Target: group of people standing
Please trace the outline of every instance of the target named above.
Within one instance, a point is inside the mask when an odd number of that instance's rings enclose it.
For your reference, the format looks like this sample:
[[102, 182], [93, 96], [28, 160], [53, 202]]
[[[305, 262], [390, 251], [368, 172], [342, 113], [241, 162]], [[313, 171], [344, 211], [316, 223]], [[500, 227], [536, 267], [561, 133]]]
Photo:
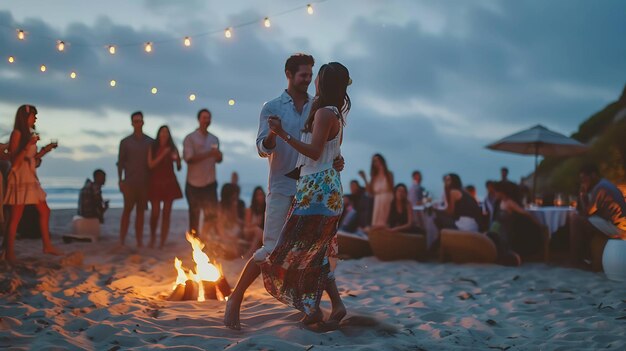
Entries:
[[[133, 133], [120, 142], [117, 166], [118, 170], [119, 188], [123, 195], [124, 203], [120, 226], [120, 244], [124, 245], [128, 230], [131, 212], [136, 208], [135, 230], [137, 247], [143, 246], [144, 212], [149, 201], [151, 205], [149, 246], [154, 247], [156, 243], [156, 235], [158, 223], [161, 217], [161, 231], [159, 247], [163, 247], [168, 238], [172, 203], [183, 196], [174, 171], [181, 171], [181, 156], [173, 140], [169, 127], [165, 125], [160, 127], [154, 140], [143, 133], [144, 117], [142, 112], [138, 111], [131, 114]], [[201, 211], [206, 221], [215, 219], [217, 206], [216, 164], [222, 162], [223, 156], [219, 148], [219, 139], [208, 131], [212, 117], [209, 109], [202, 109], [197, 113], [198, 128], [184, 139], [182, 159], [187, 163], [187, 172], [185, 192], [189, 207], [189, 232], [198, 232]]]

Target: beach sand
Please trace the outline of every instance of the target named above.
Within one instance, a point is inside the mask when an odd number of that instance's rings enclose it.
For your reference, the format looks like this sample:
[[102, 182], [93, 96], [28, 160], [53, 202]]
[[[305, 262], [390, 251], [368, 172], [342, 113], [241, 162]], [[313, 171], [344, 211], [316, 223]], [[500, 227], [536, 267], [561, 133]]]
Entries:
[[[41, 240], [18, 240], [16, 250], [20, 263], [13, 268], [0, 261], [0, 349], [62, 350], [67, 349], [114, 350], [137, 349], [220, 350], [551, 350], [599, 349], [626, 350], [626, 283], [610, 281], [603, 274], [531, 263], [515, 268], [492, 265], [456, 265], [407, 261], [381, 262], [372, 257], [341, 261], [336, 271], [337, 283], [349, 312], [339, 330], [324, 332], [307, 329], [298, 323], [300, 313], [278, 302], [266, 293], [259, 278], [252, 286], [243, 302], [241, 332], [222, 327], [225, 302], [171, 302], [164, 299], [171, 291], [176, 274], [172, 260], [178, 255], [189, 267], [191, 249], [183, 236], [188, 217], [184, 210], [173, 211], [170, 245], [164, 250], [134, 249], [133, 222], [125, 248], [118, 247], [120, 209], [112, 209], [106, 214], [105, 233], [98, 243], [61, 243], [61, 235], [69, 231], [69, 223], [74, 211], [56, 210], [52, 212], [51, 227], [54, 242], [66, 252], [65, 257], [41, 256]], [[224, 273], [233, 287], [245, 262], [239, 259], [223, 262]], [[325, 297], [321, 307], [329, 314], [329, 300]]]

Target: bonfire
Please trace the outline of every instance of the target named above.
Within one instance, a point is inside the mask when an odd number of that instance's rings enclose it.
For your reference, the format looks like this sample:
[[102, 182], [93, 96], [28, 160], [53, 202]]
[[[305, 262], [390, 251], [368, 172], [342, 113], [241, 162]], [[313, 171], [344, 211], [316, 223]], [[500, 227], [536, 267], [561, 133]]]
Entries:
[[226, 301], [231, 292], [230, 286], [223, 275], [220, 267], [212, 262], [203, 250], [205, 245], [195, 236], [186, 232], [186, 238], [192, 247], [192, 257], [194, 264], [194, 269], [187, 269], [182, 265], [182, 261], [176, 256], [174, 260], [174, 266], [177, 272], [177, 277], [175, 282], [172, 287], [173, 291], [167, 300], [173, 301], [190, 300], [204, 301], [210, 299]]

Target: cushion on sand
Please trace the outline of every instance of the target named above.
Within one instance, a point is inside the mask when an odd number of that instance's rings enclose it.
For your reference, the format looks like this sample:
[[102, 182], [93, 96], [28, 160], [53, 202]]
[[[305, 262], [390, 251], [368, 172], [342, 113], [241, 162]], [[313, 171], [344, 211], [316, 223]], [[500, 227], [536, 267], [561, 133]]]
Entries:
[[338, 251], [339, 255], [352, 258], [359, 258], [368, 256], [372, 256], [372, 251], [370, 247], [368, 237], [342, 231], [338, 231], [337, 235], [338, 247]]
[[420, 234], [411, 234], [399, 232], [394, 232], [384, 229], [372, 229], [368, 235], [370, 246], [375, 256], [379, 259], [385, 261], [409, 259], [417, 260], [426, 258], [427, 252], [425, 236]]
[[619, 239], [612, 239], [607, 241], [603, 251], [602, 263], [605, 274], [609, 279], [619, 281], [626, 281], [626, 241]]
[[81, 239], [89, 239], [93, 242], [97, 242], [100, 234], [100, 221], [96, 218], [85, 218], [77, 215], [72, 218], [72, 233], [66, 236]]
[[497, 250], [495, 244], [486, 235], [475, 232], [470, 232], [448, 229], [441, 230], [440, 260], [445, 261], [449, 260], [455, 263], [495, 263], [497, 258]]

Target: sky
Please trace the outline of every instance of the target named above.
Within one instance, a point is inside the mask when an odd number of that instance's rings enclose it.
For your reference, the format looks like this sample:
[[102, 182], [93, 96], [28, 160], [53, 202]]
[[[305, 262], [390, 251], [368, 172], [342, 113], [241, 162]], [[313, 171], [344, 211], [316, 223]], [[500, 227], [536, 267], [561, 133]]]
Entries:
[[[225, 161], [218, 166], [218, 183], [229, 182], [231, 172], [238, 171], [242, 185], [267, 184], [267, 160], [259, 158], [254, 145], [262, 104], [280, 95], [286, 87], [284, 60], [296, 51], [312, 54], [316, 60], [314, 72], [325, 62], [339, 61], [349, 68], [353, 83], [349, 88], [352, 103], [342, 149], [346, 164], [342, 177], [345, 187], [360, 169], [369, 171], [372, 154], [381, 152], [398, 182], [410, 183], [412, 170], [422, 170], [425, 187], [435, 194], [442, 193], [442, 175], [451, 172], [459, 173], [465, 184], [474, 184], [482, 194], [485, 180], [499, 178], [499, 167], [507, 166], [514, 181], [533, 172], [534, 158], [485, 150], [486, 144], [538, 124], [570, 136], [586, 118], [618, 98], [626, 81], [626, 7], [622, 1], [555, 0], [551, 1], [459, 0], [330, 0], [313, 3], [314, 15], [306, 14], [306, 3], [293, 0], [169, 1], [163, 0], [87, 2], [80, 0], [23, 0], [0, 2], [0, 141], [7, 142], [17, 107], [26, 102], [39, 109], [37, 127], [44, 142], [57, 137], [60, 147], [47, 156], [38, 173], [43, 184], [80, 183], [97, 167], [107, 170], [110, 188], [117, 184], [115, 163], [120, 139], [132, 132], [129, 113], [140, 109], [145, 115], [144, 133], [154, 137], [159, 125], [168, 124], [180, 149], [184, 136], [197, 128], [196, 111], [206, 107], [214, 113], [210, 131], [219, 137]], [[142, 42], [155, 42], [153, 53], [144, 53]], [[56, 51], [56, 39], [69, 43], [64, 52]], [[107, 54], [106, 45], [118, 45], [117, 55]], [[26, 40], [17, 40], [16, 29], [26, 30]], [[223, 29], [234, 26], [231, 39], [224, 38]], [[184, 47], [181, 40], [190, 35], [193, 45]], [[272, 20], [269, 29], [262, 25], [266, 15]], [[78, 72], [77, 80], [68, 78], [71, 71]], [[118, 81], [115, 89], [108, 86], [111, 79]], [[44, 74], [38, 69], [43, 63], [48, 67]], [[192, 102], [187, 98], [192, 92], [198, 97]], [[150, 94], [151, 87], [158, 87], [157, 95]], [[184, 182], [185, 168], [178, 178]]]

